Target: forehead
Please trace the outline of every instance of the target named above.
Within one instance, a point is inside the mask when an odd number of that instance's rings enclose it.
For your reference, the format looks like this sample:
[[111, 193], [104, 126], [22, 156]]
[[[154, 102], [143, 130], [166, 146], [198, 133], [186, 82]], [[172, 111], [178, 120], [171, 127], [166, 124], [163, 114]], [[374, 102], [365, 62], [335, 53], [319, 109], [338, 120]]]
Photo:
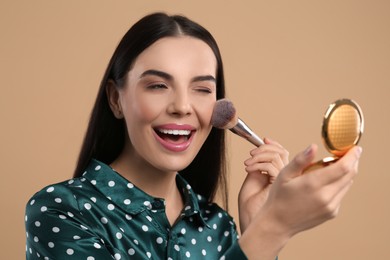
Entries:
[[215, 55], [211, 48], [203, 41], [194, 37], [184, 36], [179, 36], [177, 37], [167, 37], [160, 39], [144, 50], [137, 58], [132, 69], [136, 71], [140, 70], [140, 72], [149, 69], [157, 69], [169, 72], [174, 72], [186, 70], [196, 74], [210, 74], [215, 76], [217, 64]]

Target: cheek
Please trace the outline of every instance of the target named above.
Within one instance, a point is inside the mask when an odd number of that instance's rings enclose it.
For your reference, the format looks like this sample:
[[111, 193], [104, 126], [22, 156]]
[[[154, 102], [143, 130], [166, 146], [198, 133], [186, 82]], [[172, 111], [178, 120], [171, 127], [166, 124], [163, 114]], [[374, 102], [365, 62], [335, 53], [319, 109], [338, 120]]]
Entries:
[[203, 102], [198, 105], [197, 106], [199, 120], [201, 121], [200, 123], [205, 126], [210, 125], [210, 129], [211, 129], [211, 125], [210, 123], [212, 115], [215, 102], [215, 99], [212, 99], [206, 102]]
[[145, 98], [139, 97], [133, 103], [132, 107], [132, 111], [134, 111], [134, 116], [143, 122], [149, 122], [156, 118], [161, 112], [163, 108], [163, 106], [161, 100], [156, 99], [150, 100], [149, 98]]

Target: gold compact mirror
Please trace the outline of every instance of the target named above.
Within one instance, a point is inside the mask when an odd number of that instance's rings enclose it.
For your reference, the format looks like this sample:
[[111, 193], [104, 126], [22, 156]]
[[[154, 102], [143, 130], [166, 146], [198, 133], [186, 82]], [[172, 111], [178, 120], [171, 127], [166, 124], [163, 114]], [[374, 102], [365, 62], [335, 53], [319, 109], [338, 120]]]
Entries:
[[358, 144], [362, 135], [364, 127], [364, 120], [361, 108], [359, 106], [356, 102], [350, 99], [340, 99], [329, 105], [329, 106], [325, 114], [322, 127], [322, 138], [326, 149], [334, 156], [330, 157], [327, 157], [313, 164], [306, 169], [305, 172], [326, 166], [336, 161], [346, 153], [349, 149]]

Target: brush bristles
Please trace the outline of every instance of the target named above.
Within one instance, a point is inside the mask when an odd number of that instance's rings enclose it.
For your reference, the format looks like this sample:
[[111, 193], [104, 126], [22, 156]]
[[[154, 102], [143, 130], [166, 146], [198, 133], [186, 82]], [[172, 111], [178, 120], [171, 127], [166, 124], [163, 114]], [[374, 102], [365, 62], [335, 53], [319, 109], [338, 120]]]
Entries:
[[215, 104], [211, 120], [211, 123], [214, 127], [222, 129], [230, 129], [234, 127], [237, 123], [238, 121], [238, 116], [236, 115], [236, 111], [232, 102], [226, 99], [219, 99], [221, 100], [217, 100], [216, 104]]

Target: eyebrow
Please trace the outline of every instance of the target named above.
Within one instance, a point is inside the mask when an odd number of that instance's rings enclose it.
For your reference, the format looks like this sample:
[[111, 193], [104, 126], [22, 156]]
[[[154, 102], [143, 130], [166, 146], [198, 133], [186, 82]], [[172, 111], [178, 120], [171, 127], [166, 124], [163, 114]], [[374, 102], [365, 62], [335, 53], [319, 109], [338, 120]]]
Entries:
[[[146, 77], [146, 76], [150, 75], [157, 76], [163, 78], [167, 80], [173, 80], [173, 76], [165, 72], [157, 70], [151, 69], [152, 70], [147, 70], [143, 72], [140, 76], [140, 78]], [[200, 76], [194, 76], [196, 77], [192, 78], [192, 82], [210, 81], [215, 82], [216, 82], [216, 78], [214, 76], [210, 75], [202, 75]]]

